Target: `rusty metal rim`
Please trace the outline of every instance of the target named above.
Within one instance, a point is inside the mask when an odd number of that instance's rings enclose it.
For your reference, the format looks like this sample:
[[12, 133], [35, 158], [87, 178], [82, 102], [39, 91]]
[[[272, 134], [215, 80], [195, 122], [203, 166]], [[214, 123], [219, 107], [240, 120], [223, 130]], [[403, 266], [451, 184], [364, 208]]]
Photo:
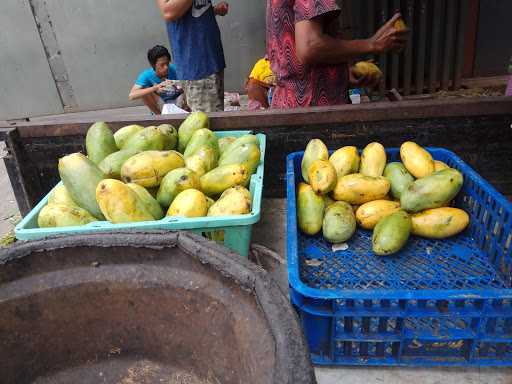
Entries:
[[307, 347], [295, 313], [288, 300], [280, 290], [276, 282], [261, 268], [223, 247], [200, 236], [186, 232], [153, 231], [144, 233], [124, 232], [58, 237], [49, 238], [44, 240], [20, 243], [0, 251], [0, 266], [19, 260], [33, 253], [55, 250], [70, 247], [128, 247], [161, 249], [177, 247], [203, 264], [208, 264], [226, 277], [234, 280], [243, 288], [253, 293], [264, 315], [268, 321], [268, 325], [276, 343], [276, 364], [274, 374], [274, 383], [283, 383], [312, 384], [316, 382]]

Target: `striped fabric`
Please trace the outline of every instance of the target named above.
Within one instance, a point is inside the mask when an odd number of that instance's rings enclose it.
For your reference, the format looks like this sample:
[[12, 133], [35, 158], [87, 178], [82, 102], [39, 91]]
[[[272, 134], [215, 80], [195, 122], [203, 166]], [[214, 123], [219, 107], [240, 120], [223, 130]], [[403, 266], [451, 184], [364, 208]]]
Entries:
[[[267, 54], [270, 59], [272, 69], [277, 79], [277, 86], [274, 92], [272, 103], [272, 108], [291, 108], [345, 104], [348, 99], [348, 68], [347, 64], [331, 65], [321, 65], [307, 66], [298, 60], [295, 47], [295, 23], [313, 18], [333, 12], [339, 12], [340, 8], [335, 0], [267, 0]], [[334, 16], [322, 20], [335, 20]]]

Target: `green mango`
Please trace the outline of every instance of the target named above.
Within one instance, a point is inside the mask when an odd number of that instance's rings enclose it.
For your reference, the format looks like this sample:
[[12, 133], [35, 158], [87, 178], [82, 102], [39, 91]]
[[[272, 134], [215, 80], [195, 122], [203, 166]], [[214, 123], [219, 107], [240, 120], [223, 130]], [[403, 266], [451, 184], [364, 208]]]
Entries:
[[143, 204], [145, 209], [156, 219], [154, 220], [159, 220], [164, 217], [164, 213], [161, 207], [155, 198], [143, 187], [137, 184], [132, 183], [125, 184], [132, 189], [137, 195], [139, 199]]
[[119, 130], [114, 133], [114, 136], [115, 142], [118, 148], [121, 149], [123, 148], [130, 137], [144, 129], [145, 128], [139, 125], [130, 125], [119, 129]]
[[105, 219], [96, 200], [96, 188], [100, 181], [107, 177], [93, 162], [81, 153], [74, 153], [59, 159], [58, 168], [61, 179], [72, 198], [80, 207], [88, 211], [95, 217], [101, 220]]
[[350, 239], [356, 231], [356, 221], [353, 209], [351, 205], [341, 201], [337, 201], [326, 208], [322, 227], [324, 238], [332, 243], [342, 243]]
[[194, 155], [185, 158], [185, 166], [196, 173], [199, 176], [203, 176], [204, 174], [217, 167], [218, 163], [217, 158], [218, 158], [217, 153], [214, 149], [210, 147], [205, 145], [200, 148], [196, 151]]
[[187, 189], [200, 189], [200, 183], [199, 176], [193, 171], [187, 168], [183, 168], [178, 168], [171, 171], [162, 179], [157, 195], [157, 201], [164, 207], [168, 208], [176, 196], [181, 192]]
[[402, 192], [414, 181], [414, 177], [410, 174], [402, 163], [398, 162], [391, 162], [386, 165], [383, 176], [390, 182], [391, 186], [390, 191], [392, 196], [397, 199], [400, 199]]
[[169, 124], [162, 124], [157, 127], [165, 136], [164, 150], [175, 150], [177, 145], [178, 139], [178, 135], [177, 131], [175, 127]]
[[412, 224], [410, 216], [404, 210], [400, 210], [392, 214], [381, 219], [374, 228], [372, 239], [372, 250], [378, 255], [390, 255], [397, 252], [405, 246], [410, 235]]
[[62, 183], [53, 189], [49, 197], [48, 201], [48, 205], [56, 205], [54, 204], [62, 205], [66, 205], [70, 207], [79, 207], [77, 203], [73, 200], [69, 192], [66, 187]]
[[207, 196], [216, 196], [221, 194], [228, 188], [238, 185], [245, 185], [251, 177], [246, 166], [239, 164], [232, 164], [218, 167], [201, 176], [200, 181], [201, 185], [201, 189]]
[[62, 227], [81, 226], [98, 220], [85, 210], [77, 206], [72, 206], [60, 204], [48, 204], [39, 212], [38, 219], [38, 228]]
[[105, 173], [106, 177], [110, 178], [119, 179], [121, 178], [121, 169], [123, 164], [129, 159], [142, 151], [135, 149], [124, 149], [119, 151], [118, 151], [111, 154], [101, 161], [98, 166], [101, 171]]
[[434, 173], [430, 175], [417, 180], [412, 183], [402, 192], [400, 200], [401, 206], [404, 210], [414, 213], [422, 211], [426, 209], [437, 208], [444, 206], [447, 202], [452, 200], [458, 193], [462, 187], [463, 183], [463, 177], [461, 173], [455, 169], [449, 168]]
[[224, 153], [231, 144], [237, 140], [237, 138], [233, 136], [227, 136], [225, 137], [219, 138], [218, 142], [220, 154]]
[[208, 116], [204, 112], [196, 111], [197, 112], [190, 113], [187, 118], [183, 121], [178, 130], [178, 149], [182, 154], [185, 150], [194, 132], [202, 128], [209, 128], [209, 120]]
[[208, 146], [214, 150], [215, 157], [215, 161], [218, 161], [219, 153], [218, 139], [214, 133], [208, 129], [204, 128], [198, 130], [194, 132], [184, 152], [184, 157], [187, 158], [193, 156], [201, 147]]
[[329, 160], [329, 155], [328, 150], [324, 143], [319, 139], [311, 139], [307, 145], [305, 150], [301, 165], [301, 170], [304, 181], [309, 182], [309, 169], [312, 163], [316, 160]]
[[259, 146], [251, 143], [249, 144], [246, 143], [239, 146], [233, 150], [225, 152], [221, 157], [219, 161], [219, 166], [233, 164], [242, 164], [247, 166], [251, 175], [255, 172], [260, 162], [260, 158], [261, 154]]
[[314, 235], [320, 232], [322, 228], [325, 207], [325, 203], [323, 197], [315, 193], [310, 185], [301, 182], [298, 187], [297, 196], [297, 211], [298, 225], [301, 231], [309, 235]]
[[165, 145], [168, 139], [162, 132], [160, 129], [154, 126], [150, 126], [145, 128], [129, 137], [122, 149], [129, 149], [143, 151], [155, 150], [159, 151], [164, 150]]
[[93, 163], [98, 164], [106, 157], [112, 153], [118, 151], [112, 131], [106, 123], [102, 122], [97, 122], [88, 129], [86, 137], [86, 149], [88, 157]]
[[253, 144], [258, 146], [259, 148], [259, 141], [257, 136], [252, 134], [247, 134], [237, 138], [222, 152], [227, 155], [227, 153], [234, 151], [235, 151], [241, 146], [245, 144]]

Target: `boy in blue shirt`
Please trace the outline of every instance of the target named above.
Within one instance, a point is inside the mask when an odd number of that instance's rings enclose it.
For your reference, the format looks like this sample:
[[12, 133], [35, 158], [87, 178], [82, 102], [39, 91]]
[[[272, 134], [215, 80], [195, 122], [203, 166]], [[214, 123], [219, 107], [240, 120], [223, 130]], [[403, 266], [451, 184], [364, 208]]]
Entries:
[[[160, 98], [164, 104], [164, 110], [170, 104], [175, 106], [178, 98], [183, 92], [183, 89], [173, 84], [172, 80], [176, 80], [177, 76], [174, 64], [170, 64], [170, 55], [168, 50], [164, 46], [157, 45], [149, 50], [147, 56], [151, 67], [140, 73], [129, 94], [129, 100], [133, 100], [142, 99], [144, 103], [154, 114], [162, 114], [159, 103]], [[178, 108], [177, 112], [186, 112]]]
[[177, 65], [177, 78], [181, 80], [186, 93], [187, 103], [192, 111], [199, 111], [207, 112], [224, 110], [224, 75], [225, 61], [220, 32], [216, 16], [225, 16], [229, 10], [228, 2], [222, 1], [213, 6], [212, 0], [156, 0], [166, 24], [173, 54], [173, 60]]

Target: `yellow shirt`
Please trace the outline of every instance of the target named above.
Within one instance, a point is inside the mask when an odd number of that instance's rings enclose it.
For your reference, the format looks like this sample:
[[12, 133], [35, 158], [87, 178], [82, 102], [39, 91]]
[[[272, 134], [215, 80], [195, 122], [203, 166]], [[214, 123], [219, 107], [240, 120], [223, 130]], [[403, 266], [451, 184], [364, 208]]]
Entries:
[[252, 78], [256, 80], [270, 84], [273, 82], [273, 73], [270, 66], [270, 61], [264, 58], [258, 60], [251, 72], [249, 78]]

